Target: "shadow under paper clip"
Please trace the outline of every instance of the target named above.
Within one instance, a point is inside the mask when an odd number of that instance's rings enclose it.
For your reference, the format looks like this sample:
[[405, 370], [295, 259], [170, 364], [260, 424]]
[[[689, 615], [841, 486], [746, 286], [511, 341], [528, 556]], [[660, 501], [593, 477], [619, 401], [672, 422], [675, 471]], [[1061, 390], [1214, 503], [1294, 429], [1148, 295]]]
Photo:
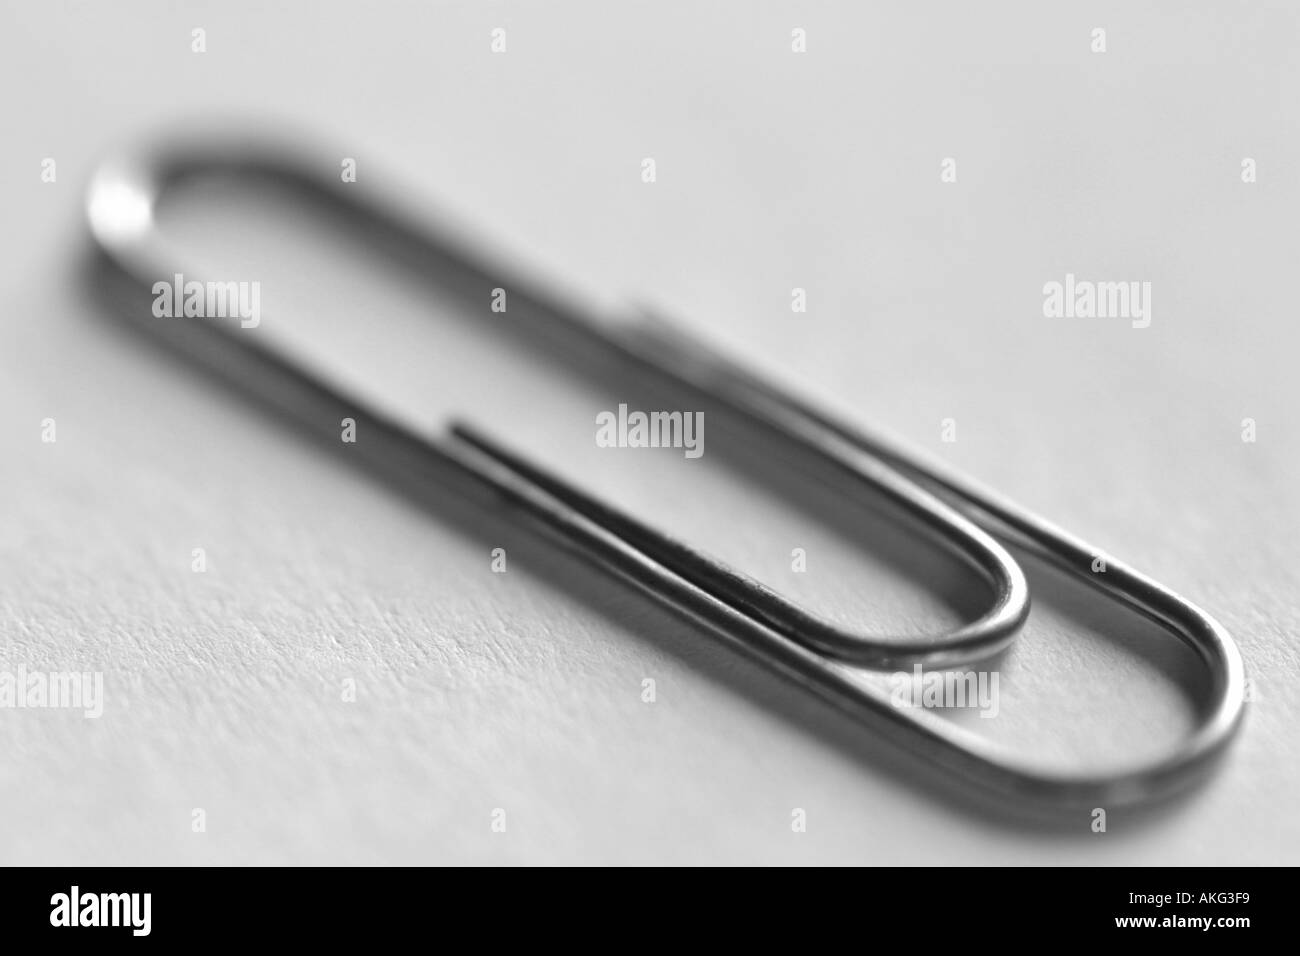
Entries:
[[[1091, 573], [1097, 550], [992, 492], [849, 424], [833, 420], [655, 320], [615, 326], [501, 273], [460, 239], [401, 213], [401, 204], [315, 171], [312, 159], [283, 144], [228, 133], [199, 139], [185, 137], [103, 164], [93, 178], [86, 207], [96, 248], [93, 294], [110, 293], [120, 315], [337, 447], [339, 419], [351, 416], [365, 427], [366, 441], [350, 448], [368, 467], [408, 491], [437, 484], [461, 492], [488, 514], [522, 513], [577, 555], [699, 623], [724, 641], [896, 742], [909, 757], [872, 755], [900, 767], [919, 758], [927, 782], [963, 802], [976, 795], [1008, 812], [1067, 811], [1162, 800], [1184, 791], [1205, 772], [1234, 736], [1243, 714], [1244, 668], [1234, 641], [1215, 620], [1168, 589], [1108, 556], [1106, 574]], [[845, 630], [811, 613], [750, 578], [665, 537], [511, 453], [466, 424], [452, 423], [444, 438], [433, 444], [368, 409], [257, 335], [220, 323], [152, 320], [152, 287], [159, 278], [203, 275], [180, 260], [156, 227], [155, 211], [163, 195], [194, 176], [227, 176], [279, 189], [320, 208], [366, 243], [479, 296], [494, 287], [509, 287], [513, 302], [525, 300], [536, 318], [510, 333], [534, 337], [536, 343], [708, 407], [760, 439], [781, 458], [857, 495], [881, 495], [927, 541], [959, 558], [981, 581], [992, 599], [983, 616], [948, 633], [920, 637], [876, 636]], [[1029, 613], [1029, 590], [1023, 571], [1001, 542], [1044, 560], [1072, 579], [1157, 623], [1186, 644], [1204, 665], [1194, 730], [1174, 752], [1145, 765], [1115, 773], [1073, 774], [1041, 771], [1018, 762], [1002, 748], [931, 711], [893, 706], [888, 693], [855, 679], [861, 669], [952, 668], [988, 658], [1009, 646]], [[567, 586], [590, 592], [589, 582], [568, 574]], [[443, 508], [445, 516], [463, 518], [463, 509]], [[842, 729], [830, 737], [850, 747]]]

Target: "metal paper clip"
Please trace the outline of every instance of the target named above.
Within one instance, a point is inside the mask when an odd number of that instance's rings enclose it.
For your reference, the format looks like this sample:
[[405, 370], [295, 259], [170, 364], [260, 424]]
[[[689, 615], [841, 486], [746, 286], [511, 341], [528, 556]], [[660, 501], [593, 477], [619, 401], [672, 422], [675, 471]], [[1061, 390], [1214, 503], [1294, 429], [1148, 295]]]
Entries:
[[[383, 467], [412, 470], [492, 494], [522, 511], [592, 562], [699, 622], [733, 645], [851, 714], [896, 731], [907, 749], [997, 794], [1068, 806], [1107, 806], [1168, 795], [1189, 783], [1232, 738], [1243, 711], [1243, 666], [1238, 650], [1220, 625], [1180, 596], [1111, 558], [1104, 574], [1091, 573], [1096, 550], [1004, 498], [893, 444], [825, 415], [658, 322], [614, 325], [502, 275], [431, 224], [413, 221], [398, 204], [339, 181], [290, 148], [256, 139], [225, 136], [180, 141], [102, 165], [91, 183], [87, 208], [91, 232], [112, 277], [134, 296], [140, 321], [285, 411], [311, 407], [319, 412], [303, 423], [322, 431], [349, 415], [366, 422], [368, 455]], [[862, 491], [882, 495], [916, 528], [979, 575], [993, 601], [982, 617], [949, 633], [927, 636], [877, 636], [855, 633], [825, 621], [752, 579], [607, 506], [460, 422], [450, 424], [442, 441], [429, 442], [343, 393], [249, 329], [154, 319], [144, 301], [155, 283], [187, 268], [156, 226], [156, 205], [167, 192], [191, 177], [214, 174], [247, 179], [287, 190], [340, 216], [361, 240], [455, 266], [469, 282], [506, 287], [547, 314], [550, 331], [681, 391], [718, 405], [778, 445]], [[998, 539], [1034, 553], [1164, 627], [1194, 650], [1210, 672], [1197, 728], [1176, 752], [1147, 765], [1111, 774], [1077, 775], [1039, 772], [970, 731], [933, 713], [894, 707], [886, 693], [858, 679], [859, 669], [951, 668], [990, 656], [1009, 645], [1028, 615], [1029, 590], [1023, 572]]]

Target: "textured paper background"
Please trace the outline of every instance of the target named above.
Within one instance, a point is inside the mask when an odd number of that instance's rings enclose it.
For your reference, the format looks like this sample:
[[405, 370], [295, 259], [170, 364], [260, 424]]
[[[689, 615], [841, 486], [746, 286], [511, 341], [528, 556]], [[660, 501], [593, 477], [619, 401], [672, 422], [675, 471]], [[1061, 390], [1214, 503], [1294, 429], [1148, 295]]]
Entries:
[[[0, 712], [0, 861], [17, 863], [294, 862], [1297, 862], [1297, 525], [1293, 286], [1300, 137], [1295, 120], [1297, 14], [1284, 3], [1136, 11], [1125, 5], [903, 5], [871, 12], [850, 4], [605, 5], [484, 3], [340, 10], [330, 5], [7, 3], [0, 38], [4, 107], [0, 486], [4, 491], [0, 665], [105, 671], [108, 698], [100, 721], [60, 712]], [[1260, 695], [1229, 761], [1195, 797], [1153, 815], [1112, 814], [1109, 833], [1045, 830], [979, 810], [917, 777], [905, 759], [687, 625], [501, 522], [481, 526], [405, 499], [114, 324], [80, 279], [84, 180], [109, 149], [180, 121], [278, 119], [325, 136], [388, 188], [407, 183], [412, 205], [449, 211], [492, 243], [612, 304], [638, 297], [841, 412], [951, 461], [1177, 589], [1218, 617], [1239, 641]], [[586, 477], [589, 484], [844, 620], [921, 630], [968, 610], [961, 578], [884, 525], [865, 524], [866, 555], [754, 483], [670, 460], [582, 459], [593, 398], [537, 358], [502, 350], [468, 317], [333, 238], [251, 203], [198, 197], [176, 210], [176, 229], [255, 278], [307, 347], [431, 429], [456, 412]], [[1002, 715], [974, 725], [1043, 762], [1102, 767], [1160, 753], [1191, 725], [1188, 662], [1152, 629], [1034, 573], [1039, 603], [1022, 643], [1002, 664]], [[1041, 287], [1065, 275], [1153, 282], [1153, 325], [1043, 318]], [[788, 573], [792, 546], [810, 551], [809, 574]], [[507, 28], [508, 54], [488, 53], [490, 29]], [[508, 547], [509, 573], [489, 572], [493, 546]], [[788, 52], [793, 26], [808, 29], [809, 53]], [[938, 182], [944, 156], [957, 158], [958, 183]], [[42, 158], [58, 159], [58, 183], [39, 182]], [[189, 52], [192, 27], [207, 29], [208, 53]], [[1107, 28], [1108, 52], [1088, 52], [1094, 26]], [[790, 313], [794, 286], [808, 289], [809, 312]], [[40, 443], [42, 418], [57, 418], [58, 443]], [[190, 573], [191, 548], [206, 548], [209, 571]], [[1244, 156], [1258, 160], [1259, 182], [1239, 181]], [[639, 182], [645, 156], [657, 159], [658, 183]], [[359, 682], [357, 703], [338, 700], [343, 678]], [[507, 833], [489, 832], [494, 807], [507, 809]], [[1242, 418], [1257, 419], [1258, 442], [1240, 441]], [[808, 832], [791, 833], [793, 807], [808, 811]], [[957, 420], [958, 442], [939, 442], [945, 417]], [[207, 833], [190, 832], [193, 807], [207, 811]], [[657, 680], [657, 703], [640, 701], [644, 677]]]

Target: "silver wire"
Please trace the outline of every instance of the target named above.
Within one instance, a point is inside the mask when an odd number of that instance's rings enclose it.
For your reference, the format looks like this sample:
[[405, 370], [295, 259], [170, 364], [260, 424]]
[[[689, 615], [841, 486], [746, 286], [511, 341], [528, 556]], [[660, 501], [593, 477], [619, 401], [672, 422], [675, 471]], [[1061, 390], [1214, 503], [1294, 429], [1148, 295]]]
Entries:
[[[368, 455], [376, 467], [419, 473], [490, 494], [521, 512], [592, 563], [702, 624], [721, 638], [836, 706], [877, 727], [891, 728], [909, 751], [992, 793], [1058, 806], [1109, 806], [1164, 797], [1188, 786], [1220, 754], [1242, 722], [1244, 667], [1234, 642], [1218, 623], [1183, 598], [1107, 555], [1105, 573], [1092, 572], [1097, 550], [993, 492], [878, 436], [836, 421], [655, 319], [619, 325], [585, 313], [521, 278], [504, 276], [466, 237], [408, 217], [403, 199], [339, 183], [316, 165], [330, 150], [307, 153], [248, 133], [225, 133], [178, 139], [100, 166], [87, 194], [88, 223], [103, 262], [138, 304], [130, 310], [156, 333], [321, 432], [348, 415], [367, 422]], [[881, 495], [924, 535], [972, 568], [993, 597], [980, 619], [939, 635], [872, 635], [843, 630], [751, 579], [615, 510], [511, 452], [465, 423], [453, 422], [443, 440], [432, 444], [315, 376], [261, 338], [213, 324], [153, 320], [141, 297], [155, 281], [181, 271], [194, 277], [155, 225], [159, 199], [189, 177], [210, 174], [254, 178], [340, 212], [361, 238], [420, 262], [437, 260], [456, 267], [469, 285], [505, 286], [547, 316], [546, 331], [724, 408], [797, 461], [812, 464], [850, 489]], [[1102, 774], [1061, 774], [1028, 767], [1001, 748], [932, 712], [894, 707], [887, 694], [858, 679], [859, 669], [952, 668], [989, 657], [1010, 645], [1029, 613], [1029, 588], [1022, 570], [998, 539], [1027, 550], [1159, 624], [1194, 650], [1210, 674], [1195, 730], [1176, 751], [1140, 767]]]

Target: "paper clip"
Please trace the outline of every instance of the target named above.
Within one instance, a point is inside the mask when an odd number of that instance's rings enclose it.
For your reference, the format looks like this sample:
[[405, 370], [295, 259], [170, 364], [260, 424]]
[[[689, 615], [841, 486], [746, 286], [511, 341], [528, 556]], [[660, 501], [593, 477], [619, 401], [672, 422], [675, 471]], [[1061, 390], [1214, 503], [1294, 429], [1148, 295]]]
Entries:
[[[838, 422], [658, 321], [613, 324], [492, 267], [459, 237], [408, 216], [400, 203], [340, 180], [319, 158], [337, 156], [326, 149], [310, 154], [254, 136], [183, 137], [100, 166], [88, 190], [87, 213], [101, 268], [139, 322], [320, 433], [333, 432], [341, 416], [366, 422], [367, 456], [374, 465], [435, 478], [510, 503], [597, 565], [696, 621], [762, 663], [872, 726], [893, 729], [903, 747], [997, 796], [1061, 807], [1104, 807], [1168, 796], [1196, 780], [1231, 740], [1243, 717], [1243, 663], [1233, 640], [1217, 622], [1177, 594], [1108, 556], [1104, 574], [1092, 572], [1096, 549], [969, 479], [856, 427]], [[357, 237], [411, 257], [455, 266], [468, 283], [506, 287], [546, 315], [548, 334], [576, 342], [679, 391], [715, 404], [780, 446], [858, 489], [882, 495], [914, 526], [977, 573], [993, 599], [984, 616], [949, 633], [930, 636], [873, 636], [854, 633], [816, 617], [770, 589], [585, 494], [462, 423], [451, 423], [442, 441], [430, 442], [343, 393], [252, 331], [222, 324], [155, 319], [147, 304], [154, 284], [188, 269], [156, 226], [155, 210], [162, 196], [194, 176], [237, 177], [289, 191], [342, 217]], [[1029, 590], [1023, 571], [998, 539], [1028, 551], [1159, 624], [1195, 651], [1209, 672], [1195, 730], [1174, 753], [1139, 767], [1110, 773], [1073, 775], [1035, 770], [973, 732], [929, 711], [895, 707], [887, 693], [859, 679], [860, 669], [952, 668], [988, 657], [1010, 645], [1029, 612]]]

